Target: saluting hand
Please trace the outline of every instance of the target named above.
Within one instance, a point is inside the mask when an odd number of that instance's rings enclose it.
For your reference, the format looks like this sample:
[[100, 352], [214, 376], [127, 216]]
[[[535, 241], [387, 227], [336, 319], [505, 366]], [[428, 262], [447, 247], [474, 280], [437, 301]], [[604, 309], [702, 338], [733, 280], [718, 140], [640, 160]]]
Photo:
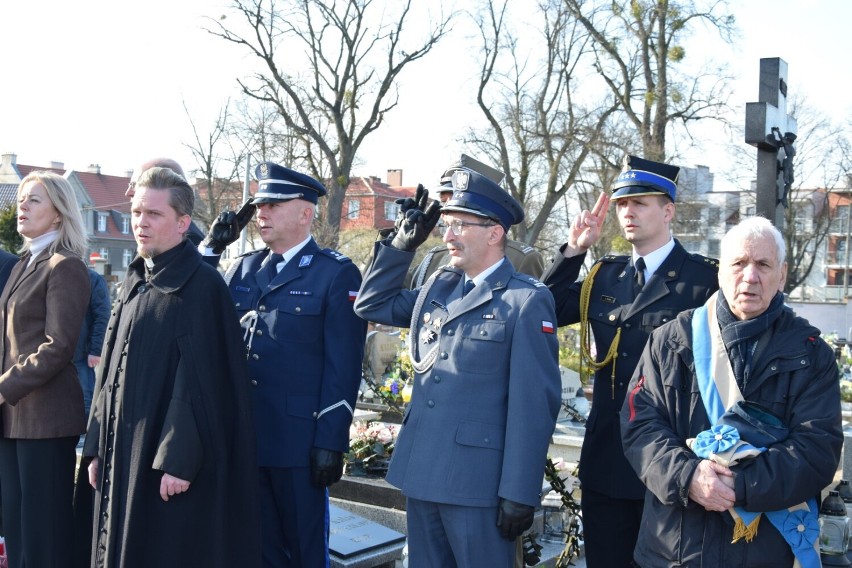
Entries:
[[592, 211], [584, 210], [576, 216], [569, 229], [568, 241], [563, 251], [563, 255], [568, 258], [584, 253], [597, 242], [600, 237], [602, 227], [607, 214], [610, 198], [608, 193], [601, 192]]

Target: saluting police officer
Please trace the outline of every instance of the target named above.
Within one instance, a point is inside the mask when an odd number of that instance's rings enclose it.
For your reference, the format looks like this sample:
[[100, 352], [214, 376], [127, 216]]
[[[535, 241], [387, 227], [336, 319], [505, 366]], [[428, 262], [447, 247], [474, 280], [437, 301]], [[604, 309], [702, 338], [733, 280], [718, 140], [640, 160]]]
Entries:
[[540, 281], [516, 272], [505, 256], [506, 230], [523, 219], [523, 209], [508, 193], [483, 175], [462, 167], [452, 174], [453, 195], [440, 211], [450, 261], [416, 290], [408, 290], [402, 285], [416, 248], [424, 242], [438, 220], [438, 203], [427, 204], [428, 191], [418, 190], [417, 204], [409, 208], [395, 235], [376, 244], [375, 255], [356, 302], [356, 312], [369, 321], [410, 328], [410, 352], [416, 374], [413, 393], [391, 461], [387, 481], [400, 488], [406, 497], [410, 566], [442, 568], [449, 566], [512, 567], [516, 538], [531, 525], [535, 506], [539, 504], [545, 458], [559, 408], [560, 383], [553, 297]]
[[[678, 167], [627, 156], [624, 170], [614, 183], [612, 196], [601, 195], [592, 211], [583, 211], [570, 226], [568, 240], [542, 278], [555, 296], [558, 326], [581, 322], [581, 336], [592, 331], [597, 358], [590, 363], [595, 372], [592, 409], [588, 420], [581, 454], [579, 474], [583, 489], [582, 506], [586, 557], [589, 568], [617, 568], [630, 566], [641, 519], [645, 488], [625, 459], [621, 443], [619, 415], [629, 382], [651, 331], [674, 318], [681, 311], [702, 305], [717, 289], [717, 261], [687, 252], [671, 234], [670, 226], [674, 216]], [[632, 246], [631, 256], [606, 256], [598, 260], [584, 281], [576, 282], [587, 251], [598, 239], [610, 199], [615, 202], [617, 216], [625, 238]], [[587, 344], [584, 348], [587, 361], [592, 358]]]
[[[450, 198], [453, 192], [451, 181], [453, 173], [462, 167], [470, 169], [483, 175], [500, 186], [505, 178], [504, 173], [462, 153], [458, 161], [445, 170], [441, 176], [437, 192], [441, 203], [446, 203]], [[534, 247], [522, 242], [506, 239], [505, 254], [517, 272], [530, 275], [539, 279], [544, 269], [544, 258]], [[446, 245], [439, 245], [429, 250], [421, 262], [414, 270], [410, 271], [406, 281], [406, 286], [412, 289], [422, 286], [426, 279], [440, 267], [449, 264], [451, 258]]]
[[223, 212], [212, 227], [205, 242], [217, 254], [235, 240], [256, 206], [258, 231], [267, 248], [242, 255], [229, 269], [226, 279], [244, 328], [250, 377], [254, 395], [259, 464], [264, 567], [309, 567], [328, 566], [328, 487], [340, 479], [343, 469], [343, 455], [348, 449], [350, 427], [359, 384], [367, 324], [356, 315], [352, 306], [361, 283], [360, 272], [350, 259], [333, 250], [320, 248], [310, 234], [318, 199], [327, 193], [323, 184], [305, 175], [267, 161], [257, 166], [258, 192], [239, 212]]

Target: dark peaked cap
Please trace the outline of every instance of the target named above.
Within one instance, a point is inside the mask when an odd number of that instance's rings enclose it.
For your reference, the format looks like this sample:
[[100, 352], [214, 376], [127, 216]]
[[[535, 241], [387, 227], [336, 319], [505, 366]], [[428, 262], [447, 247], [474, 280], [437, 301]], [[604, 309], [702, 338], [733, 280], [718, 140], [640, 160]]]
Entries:
[[320, 196], [326, 195], [327, 191], [324, 185], [311, 177], [271, 162], [262, 162], [255, 168], [255, 176], [259, 183], [258, 190], [253, 199], [251, 204], [271, 203], [287, 201], [293, 199], [302, 199], [316, 204]]
[[625, 159], [625, 169], [618, 177], [613, 185], [611, 199], [618, 199], [623, 197], [662, 194], [674, 201], [676, 196], [676, 183], [679, 175], [680, 167], [644, 159], [629, 154]]
[[506, 191], [494, 182], [485, 176], [468, 168], [459, 168], [452, 174], [451, 183], [453, 190], [453, 195], [441, 209], [442, 213], [453, 211], [467, 213], [496, 221], [506, 229], [512, 225], [519, 223], [524, 220], [524, 211], [520, 204]]
[[439, 192], [452, 191], [452, 186], [451, 182], [453, 173], [461, 168], [466, 168], [482, 175], [486, 177], [498, 185], [502, 184], [505, 177], [504, 173], [473, 158], [466, 154], [462, 153], [457, 161], [448, 167], [441, 176]]

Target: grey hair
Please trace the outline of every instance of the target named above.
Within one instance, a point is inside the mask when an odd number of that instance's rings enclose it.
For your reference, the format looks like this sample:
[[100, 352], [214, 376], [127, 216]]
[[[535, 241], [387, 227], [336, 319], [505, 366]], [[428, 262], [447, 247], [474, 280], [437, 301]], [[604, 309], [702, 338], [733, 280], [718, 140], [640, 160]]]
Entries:
[[780, 266], [786, 261], [786, 247], [784, 239], [780, 232], [768, 219], [758, 216], [754, 216], [743, 220], [728, 231], [721, 240], [722, 257], [726, 249], [731, 247], [735, 241], [747, 241], [767, 236], [771, 236], [774, 240], [776, 245], [777, 258]]

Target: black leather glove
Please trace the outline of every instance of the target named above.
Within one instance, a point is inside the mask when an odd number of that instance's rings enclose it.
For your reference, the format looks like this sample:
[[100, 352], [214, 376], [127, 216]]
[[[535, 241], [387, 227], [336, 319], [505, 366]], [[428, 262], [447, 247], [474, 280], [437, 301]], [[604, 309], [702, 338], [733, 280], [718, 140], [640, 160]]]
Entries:
[[440, 217], [440, 204], [436, 201], [429, 202], [428, 191], [420, 184], [417, 189], [413, 204], [407, 202], [412, 198], [408, 198], [401, 204], [401, 208], [406, 207], [405, 213], [397, 221], [396, 233], [389, 245], [397, 249], [412, 252], [426, 240], [436, 225]]
[[313, 447], [310, 453], [310, 459], [311, 481], [314, 486], [318, 488], [326, 488], [340, 480], [343, 472], [343, 456], [342, 452]]
[[206, 237], [202, 242], [203, 245], [212, 249], [215, 254], [222, 254], [226, 247], [237, 240], [241, 232], [252, 218], [257, 207], [251, 203], [252, 198], [248, 198], [243, 204], [240, 209], [236, 212], [228, 210], [221, 212], [210, 228]]
[[497, 519], [497, 526], [500, 530], [501, 536], [510, 541], [516, 540], [521, 534], [532, 526], [535, 508], [531, 506], [514, 502], [506, 499], [501, 498], [498, 506]]

